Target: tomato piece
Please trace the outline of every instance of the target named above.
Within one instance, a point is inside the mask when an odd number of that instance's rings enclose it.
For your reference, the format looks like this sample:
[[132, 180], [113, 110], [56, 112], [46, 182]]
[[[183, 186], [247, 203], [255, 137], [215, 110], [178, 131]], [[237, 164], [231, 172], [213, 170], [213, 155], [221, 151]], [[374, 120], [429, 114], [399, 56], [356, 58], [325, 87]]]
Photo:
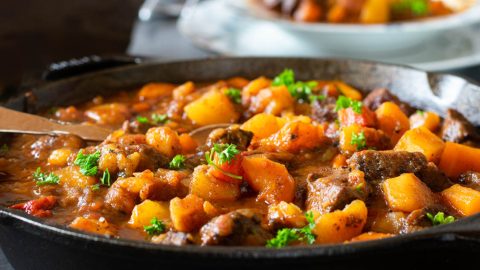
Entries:
[[343, 109], [338, 111], [338, 118], [342, 126], [349, 126], [353, 124], [356, 124], [365, 127], [375, 127], [376, 125], [376, 117], [375, 113], [368, 108], [364, 106], [362, 108], [362, 112], [360, 113], [355, 112], [351, 107], [349, 108]]
[[56, 197], [52, 196], [45, 196], [47, 197], [43, 197], [23, 203], [16, 204], [11, 206], [10, 208], [21, 210], [25, 211], [28, 214], [38, 217], [48, 217], [52, 215], [51, 209], [55, 206], [56, 202]]
[[211, 174], [218, 179], [224, 181], [232, 183], [241, 183], [243, 179], [237, 179], [226, 174], [224, 172], [234, 175], [238, 176], [242, 176], [243, 174], [242, 166], [241, 165], [243, 157], [241, 154], [237, 154], [231, 161], [222, 163], [221, 165], [216, 153], [213, 160], [213, 162], [218, 168], [218, 169], [214, 167], [215, 169], [211, 171]]

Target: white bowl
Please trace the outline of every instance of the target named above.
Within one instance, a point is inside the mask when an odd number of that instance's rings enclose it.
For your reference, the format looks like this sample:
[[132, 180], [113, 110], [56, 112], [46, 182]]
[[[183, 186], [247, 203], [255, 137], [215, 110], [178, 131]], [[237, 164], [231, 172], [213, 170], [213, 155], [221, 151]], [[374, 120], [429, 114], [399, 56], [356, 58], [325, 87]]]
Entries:
[[424, 43], [429, 41], [448, 30], [465, 27], [480, 22], [480, 0], [476, 0], [473, 6], [463, 11], [450, 15], [421, 20], [387, 24], [375, 24], [371, 25], [359, 24], [306, 23], [296, 22], [276, 16], [271, 16], [271, 13], [266, 12], [248, 0], [229, 1], [232, 5], [253, 18], [264, 21], [269, 21], [286, 31], [290, 32], [296, 38], [304, 42], [310, 43], [312, 47], [317, 47], [323, 51], [327, 51], [336, 54], [341, 54], [345, 56], [358, 55], [359, 51], [370, 55], [375, 54], [395, 53], [400, 55], [402, 50], [410, 49], [416, 46], [420, 46]]

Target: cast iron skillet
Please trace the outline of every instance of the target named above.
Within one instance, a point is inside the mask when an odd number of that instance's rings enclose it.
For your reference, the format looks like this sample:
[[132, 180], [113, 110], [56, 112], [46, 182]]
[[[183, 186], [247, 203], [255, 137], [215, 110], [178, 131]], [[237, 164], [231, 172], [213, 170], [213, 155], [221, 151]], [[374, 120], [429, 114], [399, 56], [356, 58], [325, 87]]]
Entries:
[[[0, 243], [11, 264], [18, 269], [157, 269], [169, 267], [224, 268], [252, 267], [299, 268], [337, 268], [367, 266], [371, 268], [377, 266], [384, 268], [406, 266], [412, 269], [412, 263], [430, 265], [437, 263], [457, 263], [461, 260], [474, 258], [480, 248], [480, 215], [463, 219], [455, 223], [387, 239], [343, 245], [329, 245], [302, 247], [289, 247], [278, 250], [259, 247], [210, 247], [188, 246], [181, 247], [156, 245], [145, 242], [109, 238], [79, 232], [60, 225], [53, 225], [43, 220], [0, 206]], [[261, 75], [273, 77], [285, 68], [294, 69], [298, 79], [339, 79], [366, 91], [379, 87], [387, 87], [403, 100], [417, 107], [443, 113], [447, 107], [456, 108], [476, 125], [480, 126], [480, 87], [462, 78], [450, 75], [432, 74], [405, 67], [361, 61], [325, 59], [281, 58], [224, 58], [163, 63], [147, 63], [114, 68], [47, 83], [33, 90], [34, 98], [22, 96], [7, 102], [5, 106], [19, 110], [33, 112], [53, 106], [73, 104], [88, 100], [98, 94], [107, 95], [122, 89], [128, 89], [153, 81], [183, 82], [188, 81], [209, 81], [236, 76], [243, 76], [252, 79]]]

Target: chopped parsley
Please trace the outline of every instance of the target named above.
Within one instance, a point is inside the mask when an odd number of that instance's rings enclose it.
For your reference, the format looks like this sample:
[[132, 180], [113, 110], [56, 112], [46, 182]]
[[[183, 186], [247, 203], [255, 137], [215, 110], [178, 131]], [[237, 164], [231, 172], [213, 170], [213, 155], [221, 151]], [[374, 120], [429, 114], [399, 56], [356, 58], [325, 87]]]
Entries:
[[80, 167], [80, 171], [83, 175], [90, 176], [94, 176], [96, 175], [98, 171], [98, 166], [97, 168], [99, 157], [100, 159], [100, 151], [96, 151], [96, 152], [92, 154], [84, 155], [82, 150], [80, 150], [74, 162], [74, 164]]
[[316, 237], [312, 230], [314, 229], [315, 225], [314, 217], [312, 212], [305, 213], [305, 217], [308, 223], [305, 227], [301, 228], [284, 228], [278, 231], [276, 237], [267, 241], [266, 246], [272, 248], [281, 248], [286, 246], [295, 241], [303, 241], [309, 244], [314, 244]]
[[364, 183], [362, 183], [358, 184], [356, 187], [355, 185], [355, 190], [360, 193], [363, 193]]
[[338, 110], [346, 109], [351, 107], [354, 112], [358, 114], [360, 114], [362, 113], [362, 109], [363, 103], [360, 101], [352, 100], [352, 99], [342, 95], [340, 95], [337, 100], [336, 102], [335, 111], [340, 111]]
[[91, 190], [94, 191], [96, 191], [100, 189], [100, 184], [97, 183], [97, 184], [91, 186]]
[[60, 180], [58, 176], [52, 173], [48, 174], [48, 175], [42, 172], [40, 167], [39, 166], [33, 174], [33, 177], [36, 182], [36, 185], [40, 186], [45, 185], [54, 184], [58, 184]]
[[352, 145], [356, 145], [358, 151], [362, 150], [366, 148], [366, 138], [364, 132], [362, 131], [363, 132], [356, 133], [352, 133], [352, 136], [350, 144]]
[[425, 112], [422, 110], [417, 110], [416, 113], [421, 116], [424, 116]]
[[9, 150], [9, 148], [7, 144], [3, 144], [0, 148], [0, 155], [2, 155], [6, 154]]
[[214, 144], [214, 147], [210, 151], [205, 153], [205, 157], [208, 164], [212, 166], [216, 169], [220, 171], [224, 174], [232, 178], [237, 179], [242, 179], [242, 176], [237, 175], [227, 172], [219, 167], [213, 161], [215, 152], [217, 154], [219, 165], [223, 165], [226, 161], [229, 165], [236, 155], [240, 153], [240, 150], [237, 149], [235, 144]]
[[167, 122], [168, 120], [168, 115], [166, 114], [160, 114], [154, 113], [151, 115], [152, 123], [156, 125], [161, 124], [163, 124]]
[[149, 119], [147, 117], [141, 116], [137, 116], [136, 119], [139, 123], [146, 124], [150, 123], [149, 122]]
[[323, 101], [326, 97], [323, 95], [313, 95], [313, 94], [309, 96], [309, 99], [311, 103], [315, 102], [316, 101]]
[[408, 12], [416, 16], [423, 16], [428, 14], [429, 10], [428, 1], [426, 0], [403, 0], [392, 3], [391, 7], [394, 12], [400, 12], [398, 13]]
[[182, 155], [177, 155], [170, 161], [169, 166], [169, 168], [172, 169], [176, 170], [184, 168], [185, 164], [186, 157]]
[[111, 178], [108, 168], [103, 172], [102, 178], [100, 180], [102, 185], [106, 186], [110, 186], [111, 184]]
[[314, 81], [305, 82], [299, 81], [295, 81], [295, 75], [292, 69], [286, 69], [281, 73], [275, 77], [272, 83], [273, 86], [286, 86], [288, 90], [292, 97], [299, 101], [306, 102], [311, 101], [310, 96], [314, 95], [313, 90], [318, 84]]
[[232, 102], [237, 103], [235, 104], [240, 104], [241, 102], [241, 90], [234, 88], [229, 88], [225, 90], [224, 89], [224, 94], [228, 96]]
[[155, 216], [151, 221], [149, 226], [144, 226], [144, 231], [149, 235], [158, 235], [165, 231], [165, 226], [161, 220], [158, 220]]
[[431, 221], [433, 226], [447, 224], [451, 223], [455, 221], [455, 217], [451, 216], [445, 216], [444, 212], [438, 212], [434, 215], [430, 213], [426, 213], [427, 218]]

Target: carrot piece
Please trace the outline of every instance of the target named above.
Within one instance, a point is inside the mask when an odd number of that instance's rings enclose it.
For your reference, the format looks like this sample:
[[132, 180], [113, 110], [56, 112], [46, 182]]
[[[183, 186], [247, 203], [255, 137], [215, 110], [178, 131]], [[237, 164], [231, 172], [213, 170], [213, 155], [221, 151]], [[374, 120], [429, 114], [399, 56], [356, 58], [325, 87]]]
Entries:
[[338, 118], [342, 126], [347, 126], [355, 124], [366, 127], [375, 127], [376, 125], [376, 116], [374, 112], [373, 112], [368, 108], [364, 106], [362, 108], [362, 112], [360, 113], [355, 112], [352, 108], [343, 109], [338, 111]]
[[442, 197], [444, 200], [461, 214], [464, 216], [470, 216], [480, 212], [480, 192], [476, 190], [456, 184], [448, 188], [441, 192]]
[[392, 102], [384, 102], [375, 112], [377, 117], [378, 127], [388, 135], [391, 139], [393, 145], [395, 145], [403, 134], [410, 128], [410, 123], [408, 118], [396, 104]]
[[366, 241], [382, 239], [394, 236], [393, 234], [384, 233], [372, 232], [367, 232], [351, 239], [350, 242], [355, 242]]
[[181, 147], [181, 153], [184, 154], [189, 154], [194, 152], [198, 145], [197, 144], [189, 134], [185, 133], [184, 133], [180, 135], [179, 136], [179, 140]]
[[462, 173], [468, 171], [473, 171], [480, 172], [480, 149], [471, 147], [464, 145], [451, 142], [446, 142], [444, 151], [440, 159], [439, 167], [447, 176], [452, 178], [456, 178]]
[[396, 211], [410, 212], [432, 205], [434, 201], [434, 195], [428, 187], [412, 173], [406, 173], [396, 177], [385, 180], [382, 184], [382, 189], [387, 203], [391, 210]]
[[420, 152], [426, 156], [427, 160], [438, 164], [443, 151], [445, 147], [445, 143], [440, 138], [424, 127], [418, 127], [420, 128], [415, 128], [408, 131], [403, 135], [395, 146], [394, 150], [399, 151]]

